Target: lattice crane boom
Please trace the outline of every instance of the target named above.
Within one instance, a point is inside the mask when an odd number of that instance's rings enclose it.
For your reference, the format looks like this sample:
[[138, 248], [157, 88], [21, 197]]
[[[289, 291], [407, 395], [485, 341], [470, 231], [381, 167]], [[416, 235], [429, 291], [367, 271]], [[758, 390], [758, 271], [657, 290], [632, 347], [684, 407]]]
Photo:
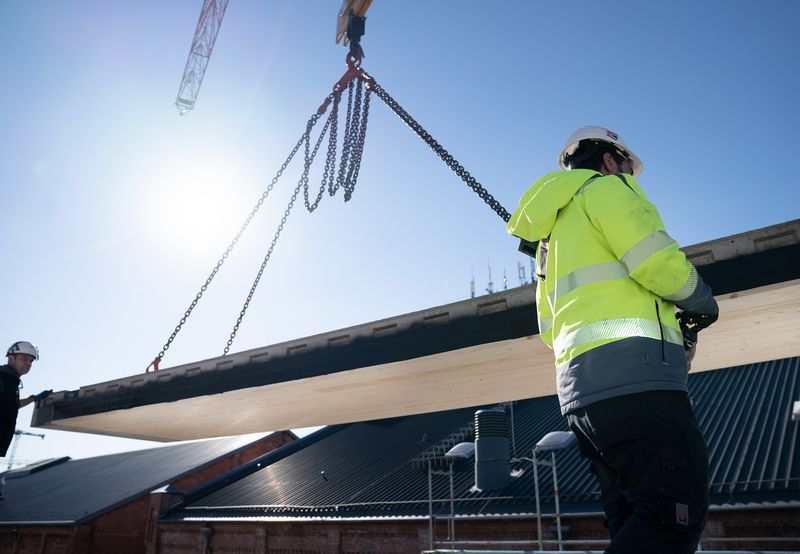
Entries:
[[[184, 115], [194, 108], [209, 60], [228, 4], [228, 0], [204, 0], [192, 43], [175, 103], [180, 115]], [[350, 47], [351, 53], [359, 62], [363, 56], [359, 42], [364, 32], [365, 14], [373, 0], [343, 0], [337, 19], [336, 42]]]
[[204, 0], [184, 72], [175, 103], [181, 116], [193, 109], [196, 101], [211, 54], [228, 4], [228, 0]]
[[9, 457], [8, 462], [7, 469], [11, 469], [13, 465], [18, 445], [19, 440], [22, 435], [31, 436], [36, 436], [45, 439], [45, 434], [35, 433], [29, 432], [18, 429], [14, 431], [14, 437], [12, 449]]

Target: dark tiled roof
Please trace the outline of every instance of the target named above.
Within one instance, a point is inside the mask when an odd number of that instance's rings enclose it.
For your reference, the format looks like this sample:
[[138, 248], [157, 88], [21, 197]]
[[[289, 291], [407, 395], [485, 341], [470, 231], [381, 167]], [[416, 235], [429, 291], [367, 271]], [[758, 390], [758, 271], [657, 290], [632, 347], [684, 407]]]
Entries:
[[2, 474], [6, 478], [4, 499], [0, 504], [0, 525], [27, 523], [78, 523], [92, 518], [198, 469], [256, 441], [253, 436], [243, 436], [188, 443], [75, 460], [61, 459], [42, 466], [16, 469]]
[[[325, 429], [264, 457], [241, 473], [228, 475], [225, 481], [187, 497], [185, 504], [166, 517], [167, 521], [189, 518], [352, 517], [427, 515], [428, 484], [427, 459], [433, 459], [435, 467], [447, 467], [439, 455], [461, 439], [473, 440], [463, 432], [470, 429], [476, 407], [438, 413], [343, 425]], [[690, 375], [689, 384], [697, 416], [710, 447], [713, 503], [799, 501], [800, 495], [799, 424], [789, 418], [793, 401], [800, 399], [800, 358], [792, 358]], [[455, 464], [454, 483], [458, 514], [532, 512], [533, 484], [531, 462], [520, 459], [511, 466], [523, 472], [505, 488], [494, 493], [473, 491], [474, 477], [472, 461]], [[529, 457], [534, 444], [549, 431], [567, 429], [555, 396], [520, 401], [506, 407], [514, 419], [512, 448], [518, 458]], [[556, 454], [562, 511], [599, 511], [599, 492], [576, 448]], [[551, 469], [540, 466], [539, 477], [543, 506], [553, 506]], [[447, 475], [433, 475], [433, 499], [449, 498], [449, 481]], [[449, 511], [449, 504], [445, 500], [434, 504], [437, 512]]]

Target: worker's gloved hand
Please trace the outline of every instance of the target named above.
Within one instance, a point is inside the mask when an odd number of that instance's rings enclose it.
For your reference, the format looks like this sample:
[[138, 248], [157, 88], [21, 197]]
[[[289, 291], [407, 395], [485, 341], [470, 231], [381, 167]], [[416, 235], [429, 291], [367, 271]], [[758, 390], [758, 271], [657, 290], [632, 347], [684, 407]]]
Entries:
[[51, 388], [50, 390], [45, 390], [37, 394], [33, 395], [33, 397], [37, 402], [42, 400], [49, 396], [53, 392]]
[[702, 314], [693, 312], [683, 311], [676, 314], [682, 329], [686, 328], [695, 329], [695, 333], [712, 325], [718, 318], [718, 313], [712, 314]]
[[718, 318], [718, 314], [701, 314], [687, 311], [683, 311], [676, 314], [682, 332], [683, 344], [689, 368], [691, 370], [691, 363], [695, 355], [699, 331], [713, 324]]

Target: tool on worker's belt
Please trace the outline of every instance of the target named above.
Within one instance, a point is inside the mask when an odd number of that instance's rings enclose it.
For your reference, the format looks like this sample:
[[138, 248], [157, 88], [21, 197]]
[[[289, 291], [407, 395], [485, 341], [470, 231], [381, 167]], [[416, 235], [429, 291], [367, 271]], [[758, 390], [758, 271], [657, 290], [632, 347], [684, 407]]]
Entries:
[[520, 243], [518, 247], [518, 251], [522, 253], [535, 259], [538, 242], [531, 242], [524, 239], [520, 239]]

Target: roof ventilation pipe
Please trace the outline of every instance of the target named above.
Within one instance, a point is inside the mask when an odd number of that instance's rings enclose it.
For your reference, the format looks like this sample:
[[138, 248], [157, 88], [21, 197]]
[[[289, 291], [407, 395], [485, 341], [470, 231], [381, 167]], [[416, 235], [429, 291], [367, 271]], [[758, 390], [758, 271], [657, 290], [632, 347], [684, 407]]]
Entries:
[[507, 485], [511, 479], [509, 455], [509, 425], [505, 410], [500, 408], [478, 410], [475, 414], [475, 487], [480, 490], [498, 490]]

